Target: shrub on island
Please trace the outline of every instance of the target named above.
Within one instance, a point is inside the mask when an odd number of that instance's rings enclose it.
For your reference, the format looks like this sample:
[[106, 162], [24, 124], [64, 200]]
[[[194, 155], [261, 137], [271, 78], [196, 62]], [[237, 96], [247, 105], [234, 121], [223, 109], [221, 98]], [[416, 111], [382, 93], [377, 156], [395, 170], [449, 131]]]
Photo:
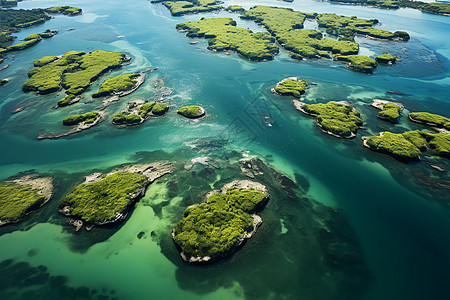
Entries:
[[338, 55], [334, 57], [334, 60], [339, 61], [344, 61], [349, 62], [348, 67], [352, 70], [365, 73], [372, 73], [373, 71], [377, 66], [377, 62], [373, 59], [366, 56], [360, 55], [350, 55], [346, 56], [342, 55]]
[[387, 120], [392, 123], [397, 123], [400, 116], [401, 108], [397, 105], [390, 103], [386, 103], [384, 104], [383, 105], [383, 110], [379, 111], [377, 115], [379, 119]]
[[274, 90], [276, 93], [285, 96], [291, 96], [299, 98], [303, 93], [305, 93], [307, 86], [307, 84], [305, 80], [301, 80], [297, 77], [291, 77], [284, 79], [278, 83], [277, 84]]
[[154, 107], [156, 103], [156, 102], [153, 101], [153, 102], [143, 104], [140, 108], [139, 110], [139, 114], [141, 118], [145, 118], [152, 110]]
[[185, 106], [178, 109], [177, 113], [184, 116], [188, 118], [198, 118], [204, 116], [205, 112], [203, 108], [200, 107], [195, 105], [190, 105], [192, 106]]
[[58, 107], [62, 107], [70, 105], [70, 104], [76, 97], [76, 95], [70, 94], [66, 96], [62, 99], [57, 102]]
[[421, 152], [417, 147], [402, 134], [396, 134], [388, 132], [384, 132], [381, 136], [373, 136], [366, 139], [365, 144], [372, 150], [388, 153], [396, 158], [403, 159], [408, 159], [415, 160], [419, 159]]
[[165, 114], [168, 111], [169, 107], [167, 104], [163, 103], [155, 103], [151, 111], [153, 115], [161, 116]]
[[394, 64], [396, 61], [396, 57], [390, 54], [383, 54], [376, 57], [375, 58], [376, 61], [381, 64]]
[[96, 182], [80, 184], [76, 187], [63, 198], [59, 201], [59, 207], [70, 206], [70, 214], [86, 222], [97, 224], [115, 220], [118, 214], [124, 212], [140, 192], [146, 185], [149, 179], [145, 176], [137, 173], [121, 172], [117, 172], [106, 177]]
[[88, 112], [88, 113], [72, 115], [63, 119], [63, 125], [69, 126], [76, 125], [83, 123], [87, 124], [95, 122], [98, 117], [101, 115], [97, 112]]
[[139, 115], [133, 114], [128, 114], [120, 113], [113, 116], [112, 123], [116, 125], [136, 125], [141, 123], [142, 121], [141, 117]]
[[135, 80], [139, 75], [139, 73], [133, 73], [131, 74], [125, 74], [106, 79], [101, 85], [99, 90], [92, 95], [93, 98], [96, 98], [126, 91], [131, 90], [136, 85], [137, 81]]

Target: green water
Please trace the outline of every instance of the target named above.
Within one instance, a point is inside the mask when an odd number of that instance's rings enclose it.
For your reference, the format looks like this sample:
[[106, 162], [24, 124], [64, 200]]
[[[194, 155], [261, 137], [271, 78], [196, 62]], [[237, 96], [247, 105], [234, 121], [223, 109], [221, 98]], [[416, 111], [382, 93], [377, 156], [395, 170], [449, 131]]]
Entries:
[[[19, 38], [50, 28], [60, 30], [59, 34], [7, 59], [10, 68], [0, 72], [0, 78], [11, 77], [13, 81], [0, 88], [0, 180], [28, 171], [54, 175], [56, 182], [55, 195], [51, 202], [21, 223], [0, 228], [1, 299], [59, 299], [65, 297], [75, 299], [241, 299], [447, 299], [450, 295], [446, 287], [450, 272], [450, 221], [448, 189], [426, 186], [418, 179], [450, 180], [448, 173], [432, 169], [424, 162], [406, 165], [363, 148], [359, 136], [386, 130], [399, 132], [422, 127], [410, 123], [405, 117], [408, 111], [428, 111], [449, 116], [450, 17], [430, 15], [406, 8], [394, 11], [305, 0], [288, 3], [273, 1], [245, 1], [244, 7], [260, 4], [291, 7], [304, 12], [330, 12], [380, 20], [382, 29], [408, 31], [413, 39], [406, 43], [374, 41], [358, 38], [363, 53], [379, 55], [385, 51], [399, 55], [404, 59], [392, 67], [379, 66], [373, 75], [355, 73], [331, 61], [292, 62], [283, 50], [272, 62], [250, 63], [234, 54], [228, 55], [208, 51], [203, 39], [196, 46], [174, 28], [177, 23], [209, 16], [237, 16], [227, 13], [172, 17], [165, 7], [145, 1], [79, 1], [64, 2], [84, 9], [83, 15], [75, 17], [59, 16], [38, 27], [25, 29], [16, 34]], [[153, 184], [127, 220], [121, 225], [76, 233], [57, 212], [57, 201], [75, 184], [94, 170], [105, 170], [122, 163], [169, 159], [183, 165], [194, 157], [207, 155], [221, 161], [230, 155], [236, 160], [248, 155], [258, 155], [278, 171], [297, 181], [305, 190], [293, 200], [277, 192], [262, 214], [264, 223], [254, 238], [231, 258], [209, 267], [196, 267], [183, 264], [170, 238], [169, 231], [186, 206], [196, 202], [198, 193], [236, 174], [224, 167], [213, 176], [202, 179], [181, 170]], [[122, 51], [134, 57], [132, 63], [112, 74], [130, 73], [153, 66], [158, 68], [141, 88], [106, 110], [109, 115], [119, 111], [132, 99], [154, 97], [153, 80], [160, 78], [175, 92], [166, 102], [172, 107], [165, 118], [149, 120], [141, 127], [117, 129], [107, 121], [85, 132], [57, 140], [35, 140], [40, 132], [65, 130], [59, 120], [70, 114], [89, 111], [100, 103], [86, 101], [101, 83], [101, 79], [89, 89], [82, 103], [58, 110], [51, 109], [64, 94], [59, 93], [43, 96], [22, 93], [21, 87], [34, 60], [46, 55], [60, 55], [70, 50], [91, 51], [97, 49]], [[296, 76], [319, 83], [304, 96], [307, 101], [347, 100], [361, 112], [367, 128], [352, 140], [340, 140], [323, 134], [310, 119], [296, 112], [290, 100], [270, 93], [274, 83], [288, 76]], [[351, 249], [360, 254], [371, 275], [363, 272], [350, 263], [338, 268], [322, 264], [315, 228], [320, 223], [329, 221], [325, 206], [333, 207], [338, 213], [336, 231], [348, 236]], [[375, 110], [368, 105], [375, 98], [391, 99], [405, 103], [406, 110], [399, 124], [393, 125], [377, 120]], [[212, 153], [196, 154], [185, 143], [199, 138], [225, 140], [226, 146]], [[206, 109], [207, 116], [199, 120], [185, 120], [176, 114], [176, 107], [197, 103]], [[23, 1], [18, 8], [46, 7], [61, 4], [57, 1]], [[237, 20], [240, 26], [262, 31], [255, 23]], [[277, 122], [270, 128], [261, 120], [261, 112]], [[430, 157], [431, 162], [450, 168], [448, 160]], [[387, 89], [403, 92], [403, 96], [386, 94]], [[13, 109], [28, 106], [22, 113], [10, 114]], [[225, 5], [239, 4], [243, 1], [226, 1]]]

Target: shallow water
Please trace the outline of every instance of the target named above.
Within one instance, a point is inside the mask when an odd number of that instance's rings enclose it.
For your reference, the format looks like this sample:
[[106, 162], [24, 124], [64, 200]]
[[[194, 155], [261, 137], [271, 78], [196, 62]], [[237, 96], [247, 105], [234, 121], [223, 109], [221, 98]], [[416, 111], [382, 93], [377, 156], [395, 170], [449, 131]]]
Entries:
[[[362, 147], [359, 136], [387, 130], [399, 132], [423, 127], [410, 123], [405, 117], [409, 111], [427, 111], [449, 115], [449, 100], [450, 18], [422, 13], [412, 9], [388, 10], [356, 6], [348, 6], [305, 0], [288, 3], [276, 1], [245, 1], [244, 8], [259, 4], [290, 7], [305, 12], [330, 12], [380, 20], [383, 29], [408, 31], [413, 38], [408, 43], [382, 42], [357, 38], [365, 53], [380, 54], [388, 50], [403, 57], [402, 61], [391, 67], [379, 66], [373, 75], [355, 73], [336, 63], [326, 60], [293, 62], [283, 50], [273, 61], [258, 63], [248, 62], [235, 54], [227, 55], [208, 51], [204, 39], [195, 45], [174, 27], [177, 23], [212, 16], [237, 16], [226, 12], [178, 17], [172, 17], [165, 7], [142, 0], [130, 2], [77, 0], [67, 4], [83, 8], [84, 14], [76, 17], [58, 16], [42, 25], [24, 30], [17, 34], [18, 38], [50, 28], [60, 30], [59, 34], [6, 60], [11, 66], [0, 73], [0, 78], [11, 77], [12, 81], [0, 89], [0, 180], [30, 170], [56, 176], [56, 194], [50, 203], [18, 224], [0, 228], [0, 269], [5, 276], [12, 274], [8, 285], [0, 285], [0, 292], [8, 299], [23, 299], [33, 294], [35, 298], [89, 298], [148, 299], [149, 295], [156, 299], [280, 299], [447, 299], [450, 295], [446, 286], [450, 273], [450, 227], [448, 190], [422, 184], [419, 179], [450, 180], [448, 172], [437, 172], [424, 162], [405, 165], [387, 156], [372, 152]], [[223, 168], [214, 176], [199, 179], [181, 171], [155, 182], [124, 224], [75, 234], [56, 211], [58, 200], [75, 184], [94, 170], [105, 170], [122, 163], [169, 159], [184, 164], [195, 156], [215, 155], [215, 159], [224, 160], [232, 149], [234, 160], [249, 155], [258, 155], [277, 170], [296, 180], [307, 192], [297, 196], [338, 210], [344, 234], [355, 235], [351, 242], [355, 251], [361, 254], [371, 274], [362, 281], [362, 290], [351, 294], [359, 275], [354, 268], [334, 273], [333, 269], [311, 261], [317, 258], [316, 234], [307, 235], [316, 225], [326, 219], [325, 215], [294, 201], [278, 196], [263, 211], [264, 224], [254, 238], [229, 259], [207, 268], [192, 267], [182, 263], [168, 233], [186, 206], [198, 202], [197, 193], [226, 181], [237, 174]], [[166, 117], [147, 121], [141, 127], [117, 129], [107, 121], [87, 131], [62, 139], [37, 141], [36, 137], [40, 132], [64, 130], [59, 120], [70, 114], [88, 111], [99, 105], [99, 101], [89, 102], [89, 95], [97, 89], [105, 76], [90, 88], [81, 103], [58, 110], [51, 109], [61, 97], [62, 93], [41, 96], [23, 93], [20, 89], [34, 60], [46, 55], [60, 55], [70, 50], [91, 51], [97, 49], [122, 51], [134, 57], [132, 63], [111, 74], [134, 72], [152, 66], [159, 67], [139, 90], [106, 109], [110, 115], [121, 110], [128, 101], [141, 97], [152, 99], [154, 92], [152, 81], [159, 77], [175, 92], [167, 101], [171, 107]], [[340, 140], [323, 134], [315, 125], [314, 120], [295, 112], [290, 99], [271, 94], [270, 87], [287, 76], [296, 76], [319, 83], [303, 97], [308, 101], [347, 100], [361, 112], [367, 128], [352, 140]], [[375, 98], [392, 99], [404, 103], [406, 110], [399, 125], [391, 125], [377, 119], [375, 110], [368, 105]], [[198, 138], [226, 140], [225, 148], [209, 154], [195, 154], [185, 143]], [[199, 120], [186, 120], [176, 115], [176, 107], [197, 103], [206, 109], [207, 116]], [[46, 7], [59, 4], [59, 1], [24, 1], [18, 8]], [[441, 158], [427, 158], [431, 162], [450, 168], [449, 161]], [[332, 292], [342, 278], [351, 278], [353, 273], [355, 280]], [[262, 112], [276, 122], [273, 127], [266, 126], [261, 117]], [[240, 21], [238, 25], [255, 30], [263, 30], [253, 23]], [[387, 89], [403, 92], [404, 96], [387, 94]], [[30, 105], [22, 112], [12, 115], [11, 110]], [[241, 1], [225, 1], [231, 5]], [[138, 232], [145, 232], [140, 240]]]

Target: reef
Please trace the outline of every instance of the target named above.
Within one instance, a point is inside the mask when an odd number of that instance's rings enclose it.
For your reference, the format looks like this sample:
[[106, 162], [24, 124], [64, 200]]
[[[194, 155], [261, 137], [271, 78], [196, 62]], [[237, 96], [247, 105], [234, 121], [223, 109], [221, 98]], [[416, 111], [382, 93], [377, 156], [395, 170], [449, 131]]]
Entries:
[[15, 223], [19, 221], [44, 205], [50, 200], [53, 194], [53, 177], [41, 177], [36, 174], [23, 176], [17, 179], [6, 181], [0, 183], [0, 226], [10, 223]]
[[293, 100], [293, 103], [296, 109], [307, 115], [316, 117], [316, 124], [320, 127], [322, 131], [330, 135], [341, 138], [354, 138], [358, 129], [363, 125], [363, 121], [360, 116], [360, 113], [355, 110], [351, 105], [344, 101], [337, 102], [331, 101], [327, 103], [309, 104], [304, 103], [297, 100]]
[[173, 172], [173, 165], [168, 161], [161, 161], [147, 164], [126, 165], [118, 168], [106, 174], [96, 173], [87, 176], [82, 184], [78, 185], [59, 201], [60, 212], [65, 215], [76, 220], [72, 222], [79, 230], [84, 224], [90, 227], [92, 225], [102, 225], [119, 222], [125, 219], [133, 204], [139, 199], [143, 197], [148, 186], [157, 179], [165, 175]]

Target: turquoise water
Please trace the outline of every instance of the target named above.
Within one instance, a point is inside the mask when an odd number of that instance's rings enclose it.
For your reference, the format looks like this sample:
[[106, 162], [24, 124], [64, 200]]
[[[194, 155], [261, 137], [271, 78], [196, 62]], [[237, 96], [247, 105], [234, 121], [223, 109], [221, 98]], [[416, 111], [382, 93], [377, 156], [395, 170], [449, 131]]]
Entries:
[[[306, 12], [330, 12], [380, 20], [385, 30], [407, 30], [413, 38], [408, 43], [382, 42], [358, 38], [363, 52], [377, 55], [387, 51], [401, 56], [403, 60], [393, 67], [378, 67], [373, 75], [355, 73], [338, 64], [328, 61], [293, 62], [283, 50], [273, 61], [261, 63], [247, 62], [235, 54], [227, 55], [208, 51], [203, 39], [196, 46], [174, 28], [177, 23], [209, 16], [237, 16], [228, 13], [193, 15], [174, 18], [164, 7], [141, 0], [131, 2], [79, 0], [66, 3], [83, 8], [83, 15], [75, 17], [59, 16], [38, 27], [25, 29], [17, 34], [18, 38], [50, 28], [60, 30], [59, 34], [7, 59], [10, 68], [0, 72], [0, 78], [11, 77], [13, 81], [0, 88], [0, 180], [28, 170], [55, 175], [57, 179], [56, 195], [49, 204], [19, 224], [0, 228], [0, 270], [15, 279], [7, 289], [0, 284], [0, 290], [9, 299], [22, 299], [33, 293], [36, 298], [60, 298], [65, 295], [75, 298], [99, 297], [126, 299], [259, 299], [263, 298], [318, 299], [447, 299], [450, 295], [446, 287], [450, 272], [450, 226], [448, 189], [425, 185], [417, 179], [450, 180], [448, 173], [433, 170], [424, 162], [404, 165], [384, 155], [373, 153], [362, 147], [359, 138], [343, 141], [322, 134], [313, 121], [296, 112], [289, 100], [270, 93], [274, 83], [288, 76], [297, 76], [319, 83], [304, 96], [309, 101], [348, 100], [361, 112], [367, 127], [360, 135], [374, 134], [384, 130], [399, 131], [420, 128], [403, 118], [397, 126], [377, 120], [375, 111], [367, 105], [375, 98], [392, 99], [404, 103], [407, 111], [427, 111], [449, 115], [450, 17], [428, 15], [408, 8], [394, 11], [303, 0], [292, 3], [273, 1], [245, 1], [244, 7], [260, 4], [289, 7]], [[186, 205], [186, 190], [196, 191], [196, 185], [188, 181], [179, 185], [179, 195], [170, 187], [171, 177], [152, 186], [125, 223], [120, 226], [75, 234], [56, 211], [57, 201], [75, 184], [95, 169], [103, 170], [144, 157], [154, 160], [163, 159], [186, 162], [196, 155], [184, 143], [198, 138], [223, 139], [227, 141], [226, 149], [233, 149], [240, 155], [259, 155], [279, 171], [295, 179], [301, 174], [310, 185], [306, 196], [341, 212], [355, 236], [370, 274], [359, 294], [353, 295], [349, 292], [359, 280], [352, 270], [340, 273], [355, 281], [339, 287], [335, 293], [321, 291], [336, 288], [332, 281], [340, 282], [331, 269], [317, 269], [307, 262], [315, 248], [300, 238], [308, 216], [300, 203], [283, 204], [282, 199], [275, 200], [264, 210], [262, 231], [232, 258], [209, 268], [198, 268], [183, 264], [169, 238], [165, 235]], [[46, 55], [59, 55], [70, 50], [91, 51], [97, 49], [118, 50], [134, 56], [132, 63], [112, 74], [130, 73], [152, 66], [158, 67], [139, 90], [106, 109], [110, 115], [121, 110], [128, 101], [141, 97], [153, 99], [152, 81], [159, 77], [175, 92], [167, 101], [172, 108], [166, 117], [147, 121], [142, 127], [117, 129], [107, 121], [87, 131], [63, 139], [37, 141], [36, 136], [41, 132], [65, 130], [59, 120], [72, 113], [89, 111], [100, 103], [88, 101], [102, 80], [89, 89], [83, 102], [67, 108], [55, 110], [51, 108], [62, 97], [62, 93], [40, 96], [23, 93], [20, 88], [34, 60]], [[206, 109], [207, 116], [200, 120], [186, 120], [177, 116], [175, 107], [197, 103]], [[59, 4], [59, 1], [24, 1], [19, 8], [46, 7]], [[277, 122], [273, 127], [267, 127], [261, 119], [262, 112]], [[240, 26], [262, 31], [255, 23], [237, 20]], [[433, 158], [431, 162], [450, 168], [449, 160]], [[21, 106], [29, 106], [22, 112], [14, 115], [10, 112]], [[387, 94], [387, 89], [403, 92], [403, 96]], [[145, 232], [144, 238], [138, 240], [137, 233]], [[226, 4], [243, 4], [238, 1], [226, 1]], [[183, 174], [173, 175], [181, 180]], [[216, 155], [223, 159], [222, 151]]]

